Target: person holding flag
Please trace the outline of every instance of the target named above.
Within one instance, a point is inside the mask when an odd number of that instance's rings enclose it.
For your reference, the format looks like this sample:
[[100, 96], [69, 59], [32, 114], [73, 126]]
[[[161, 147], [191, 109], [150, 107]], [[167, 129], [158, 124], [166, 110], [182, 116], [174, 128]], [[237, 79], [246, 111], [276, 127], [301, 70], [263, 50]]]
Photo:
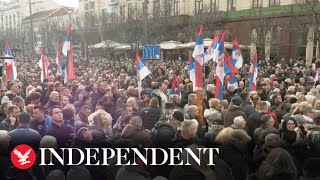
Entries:
[[[7, 81], [12, 80], [10, 81], [15, 81], [17, 77], [17, 69], [15, 63], [13, 59], [5, 59], [4, 64], [4, 65], [6, 72], [6, 79]], [[11, 48], [9, 42], [6, 42], [6, 48], [4, 54], [5, 57], [11, 57], [11, 58], [13, 57]]]
[[49, 62], [48, 64], [48, 59], [44, 54], [44, 48], [42, 48], [41, 53], [40, 59], [38, 63], [39, 68], [40, 66], [41, 72], [41, 82], [44, 82], [44, 80], [48, 75], [48, 68]]
[[193, 91], [194, 91], [199, 88], [203, 88], [203, 78], [202, 69], [204, 65], [204, 47], [203, 38], [204, 40], [203, 33], [203, 28], [201, 24], [200, 29], [198, 35], [198, 36], [194, 50], [192, 56], [195, 60], [195, 78], [193, 82]]
[[252, 91], [256, 91], [257, 80], [258, 74], [258, 58], [257, 51], [255, 51], [254, 54], [250, 70], [250, 78], [249, 89]]
[[141, 83], [141, 81], [149, 75], [151, 74], [151, 72], [147, 66], [145, 66], [141, 59], [141, 58], [138, 52], [136, 54], [136, 68], [138, 80], [138, 85], [139, 97], [142, 90]]
[[69, 25], [67, 33], [64, 44], [62, 50], [63, 55], [67, 57], [67, 61], [65, 69], [65, 72], [64, 83], [66, 83], [71, 80], [75, 79], [75, 75], [73, 61], [72, 43], [71, 25]]

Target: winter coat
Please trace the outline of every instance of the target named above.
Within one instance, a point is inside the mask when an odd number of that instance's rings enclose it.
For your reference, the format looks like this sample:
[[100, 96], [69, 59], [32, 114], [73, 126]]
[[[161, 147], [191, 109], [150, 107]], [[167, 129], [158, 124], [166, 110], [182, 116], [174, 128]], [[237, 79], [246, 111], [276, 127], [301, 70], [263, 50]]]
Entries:
[[247, 121], [247, 127], [249, 128], [249, 132], [248, 134], [252, 137], [254, 137], [254, 133], [255, 129], [259, 128], [261, 124], [261, 117], [267, 113], [257, 113], [259, 112], [255, 113], [250, 116], [249, 117]]
[[141, 112], [141, 117], [143, 120], [144, 128], [151, 130], [158, 121], [160, 119], [161, 115], [161, 108], [157, 107], [145, 107], [147, 108], [143, 108]]
[[34, 149], [36, 150], [39, 148], [40, 144], [41, 138], [40, 134], [36, 131], [28, 127], [22, 126], [20, 126], [16, 128], [16, 129], [9, 132], [9, 136], [11, 137], [10, 143], [10, 147], [9, 149], [11, 150], [18, 145], [22, 144], [26, 144], [30, 146]]
[[250, 104], [252, 103], [245, 101], [244, 101], [241, 106], [241, 109], [247, 116], [248, 117], [256, 112], [254, 106]]
[[75, 123], [80, 122], [84, 124], [89, 125], [88, 119], [84, 117], [84, 115], [79, 112], [75, 117], [74, 120], [74, 124], [77, 124]]
[[58, 145], [60, 148], [64, 147], [68, 147], [75, 136], [74, 128], [68, 125], [65, 125], [63, 124], [60, 126], [54, 123], [52, 123], [52, 125], [48, 132], [48, 135], [55, 137], [57, 140]]
[[3, 130], [10, 131], [14, 129], [18, 126], [18, 121], [16, 121], [15, 125], [11, 125], [11, 122], [8, 116], [7, 118], [3, 120], [0, 124], [0, 130]]
[[223, 125], [221, 124], [223, 124], [223, 120], [222, 113], [218, 110], [211, 108], [210, 109], [206, 109], [204, 112], [204, 117], [207, 121], [208, 125], [208, 132], [211, 132], [215, 130], [214, 125], [215, 124]]
[[[38, 131], [41, 136], [42, 137], [46, 135], [47, 135], [48, 131], [50, 128], [52, 124], [51, 118], [49, 116], [45, 115], [44, 120], [44, 127], [42, 127], [40, 132]], [[39, 129], [41, 128], [36, 127], [36, 122], [37, 120], [33, 118], [31, 121], [30, 126], [31, 128], [35, 130]]]
[[157, 147], [165, 148], [172, 147], [173, 143], [173, 138], [175, 137], [176, 131], [169, 123], [160, 121], [158, 122], [157, 122], [151, 132], [151, 139], [153, 144]]
[[246, 155], [244, 152], [239, 151], [237, 147], [235, 145], [229, 144], [224, 144], [220, 146], [220, 152], [219, 157], [225, 161], [231, 169], [234, 180], [245, 180], [247, 179], [247, 175], [248, 169]]
[[148, 133], [143, 129], [129, 124], [123, 130], [121, 134], [121, 138], [125, 139], [129, 139], [138, 144], [144, 145], [151, 144], [150, 134]]
[[224, 127], [229, 127], [233, 124], [234, 118], [238, 116], [242, 116], [246, 121], [247, 119], [247, 118], [246, 114], [240, 109], [241, 108], [233, 105], [231, 106], [227, 109], [223, 111], [224, 125]]

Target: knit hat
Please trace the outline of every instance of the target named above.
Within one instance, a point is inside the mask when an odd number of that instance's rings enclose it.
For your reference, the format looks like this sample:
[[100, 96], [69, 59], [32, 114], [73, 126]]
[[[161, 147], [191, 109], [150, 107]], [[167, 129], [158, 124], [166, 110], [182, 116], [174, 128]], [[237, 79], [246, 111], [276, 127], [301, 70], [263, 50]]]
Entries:
[[242, 99], [238, 96], [234, 97], [231, 99], [232, 104], [238, 106], [240, 106], [242, 103]]
[[181, 122], [185, 121], [184, 120], [184, 116], [183, 113], [182, 113], [179, 111], [175, 111], [172, 115], [175, 119]]

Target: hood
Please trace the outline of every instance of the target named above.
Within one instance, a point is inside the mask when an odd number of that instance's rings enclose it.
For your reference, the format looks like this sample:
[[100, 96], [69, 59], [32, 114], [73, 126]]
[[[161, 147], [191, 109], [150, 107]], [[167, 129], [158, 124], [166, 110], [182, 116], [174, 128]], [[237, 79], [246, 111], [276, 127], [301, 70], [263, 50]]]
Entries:
[[126, 126], [123, 130], [121, 134], [121, 138], [128, 139], [135, 135], [140, 131], [144, 129], [142, 129], [133, 125], [130, 125], [130, 124]]
[[171, 129], [174, 129], [169, 123], [161, 121], [159, 121], [155, 124], [154, 128], [157, 129], [159, 129], [163, 127], [167, 127]]
[[239, 106], [232, 105], [227, 109], [232, 112], [236, 111], [241, 110]]

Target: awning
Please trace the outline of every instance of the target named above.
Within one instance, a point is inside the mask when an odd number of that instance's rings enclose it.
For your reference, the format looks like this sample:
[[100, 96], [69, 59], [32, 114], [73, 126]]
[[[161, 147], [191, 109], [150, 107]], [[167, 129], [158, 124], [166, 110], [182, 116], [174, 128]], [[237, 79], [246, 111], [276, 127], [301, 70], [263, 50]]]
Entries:
[[180, 45], [183, 43], [176, 41], [175, 41], [172, 40], [163, 42], [160, 44], [160, 48], [166, 50], [170, 50], [179, 49], [179, 45]]

